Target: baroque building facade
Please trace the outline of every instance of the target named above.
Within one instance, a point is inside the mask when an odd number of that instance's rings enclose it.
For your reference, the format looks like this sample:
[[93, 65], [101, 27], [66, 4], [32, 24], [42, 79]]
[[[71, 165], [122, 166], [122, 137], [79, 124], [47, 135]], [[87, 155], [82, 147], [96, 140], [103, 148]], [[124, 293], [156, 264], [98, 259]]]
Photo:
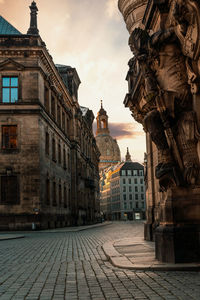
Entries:
[[107, 113], [104, 109], [101, 100], [101, 107], [98, 113], [96, 118], [97, 122], [96, 138], [96, 142], [99, 149], [101, 156], [100, 154], [99, 170], [101, 171], [106, 168], [113, 165], [118, 164], [121, 160], [121, 155], [119, 147], [116, 139], [113, 139], [110, 133], [108, 122], [108, 117]]
[[69, 66], [55, 65], [40, 35], [37, 26], [37, 7], [34, 0], [30, 6], [31, 14], [30, 28], [26, 34], [22, 34], [2, 17], [0, 17], [0, 86], [1, 90], [0, 109], [0, 214], [0, 230], [30, 229], [33, 225], [41, 229], [83, 224], [96, 222], [99, 215], [99, 175], [98, 166], [100, 154], [92, 130], [92, 125], [94, 117], [92, 111], [78, 104], [78, 89], [80, 82], [76, 69]]
[[144, 166], [136, 162], [132, 162], [130, 155], [127, 148], [126, 161], [122, 162], [112, 166], [102, 171], [100, 175], [100, 208], [101, 212], [105, 219], [118, 220], [132, 220], [145, 219], [146, 196], [145, 195]]
[[134, 118], [142, 124], [146, 133], [147, 147], [147, 221], [145, 225], [145, 240], [155, 240], [156, 258], [161, 261], [171, 263], [200, 261], [200, 156], [199, 147], [200, 101], [200, 70], [199, 66], [200, 58], [200, 10], [199, 1], [167, 0], [160, 1], [118, 0], [119, 8], [123, 16], [130, 34], [129, 45], [134, 55], [129, 62], [129, 70], [127, 75], [128, 91], [124, 101], [125, 106], [129, 108]]

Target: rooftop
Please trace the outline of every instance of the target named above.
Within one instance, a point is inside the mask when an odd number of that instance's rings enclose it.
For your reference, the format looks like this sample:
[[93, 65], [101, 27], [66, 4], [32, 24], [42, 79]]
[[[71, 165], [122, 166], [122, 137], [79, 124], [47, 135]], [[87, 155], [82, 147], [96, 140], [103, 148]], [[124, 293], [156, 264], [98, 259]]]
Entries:
[[145, 167], [141, 164], [137, 162], [131, 162], [127, 161], [129, 162], [124, 162], [124, 165], [120, 168], [123, 170], [143, 170], [144, 168]]
[[0, 35], [21, 35], [21, 33], [13, 26], [1, 16], [0, 17]]

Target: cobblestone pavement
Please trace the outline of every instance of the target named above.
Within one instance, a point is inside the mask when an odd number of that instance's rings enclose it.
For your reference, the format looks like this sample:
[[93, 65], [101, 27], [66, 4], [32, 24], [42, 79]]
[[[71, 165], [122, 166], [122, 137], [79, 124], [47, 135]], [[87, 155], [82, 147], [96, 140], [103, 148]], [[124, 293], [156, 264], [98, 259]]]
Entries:
[[57, 300], [62, 299], [69, 300], [78, 299], [82, 300], [91, 299], [97, 300], [110, 299], [136, 299], [140, 300], [147, 299], [182, 299], [180, 300], [200, 299], [200, 272], [146, 272], [121, 269], [112, 266], [106, 258], [102, 249], [102, 244], [109, 241], [136, 236], [138, 237], [143, 235], [143, 224], [139, 222], [116, 223], [110, 225], [86, 230], [78, 232], [58, 233], [25, 233], [25, 239], [0, 241], [0, 299], [3, 300], [13, 299], [17, 300], [22, 299], [39, 299], [46, 300], [53, 299]]

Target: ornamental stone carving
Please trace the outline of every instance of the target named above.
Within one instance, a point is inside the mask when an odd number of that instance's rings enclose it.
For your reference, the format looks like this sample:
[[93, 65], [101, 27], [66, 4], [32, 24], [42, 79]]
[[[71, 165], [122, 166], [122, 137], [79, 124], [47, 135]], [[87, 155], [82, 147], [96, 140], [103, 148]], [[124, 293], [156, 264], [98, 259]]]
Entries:
[[[125, 106], [129, 108], [136, 121], [142, 124], [146, 133], [147, 149], [147, 208], [146, 213], [147, 219], [144, 230], [146, 240], [155, 240], [155, 255], [158, 260], [171, 263], [194, 262], [200, 261], [200, 131], [200, 2], [196, 0], [151, 0], [145, 1], [119, 0], [119, 6], [130, 34], [129, 43], [133, 56], [129, 61], [129, 70], [127, 76], [129, 90], [124, 101]], [[142, 18], [134, 19], [137, 4], [145, 7]]]
[[149, 1], [145, 0], [133, 0], [135, 1], [129, 0], [119, 0], [118, 4], [120, 12], [123, 14], [126, 25], [129, 32], [130, 33], [137, 27], [141, 25], [143, 17], [147, 2]]
[[[169, 1], [169, 13], [165, 28], [160, 29], [151, 35], [145, 29], [135, 28], [130, 36], [129, 44], [134, 56], [130, 65], [130, 73], [133, 72], [133, 60], [135, 67], [138, 63], [144, 82], [145, 94], [143, 98], [143, 102], [139, 105], [143, 109], [133, 108], [133, 114], [137, 120], [141, 122], [160, 152], [158, 164], [156, 168], [156, 176], [159, 180], [161, 190], [165, 191], [172, 186], [188, 185], [200, 183], [199, 172], [200, 166], [197, 151], [197, 139], [195, 133], [196, 127], [196, 116], [193, 107], [193, 98], [192, 93], [198, 92], [198, 87], [195, 87], [195, 82], [198, 82], [199, 76], [199, 54], [200, 50], [199, 46], [198, 31], [196, 21], [198, 20], [199, 8], [195, 1]], [[141, 110], [143, 113], [143, 118], [138, 119], [137, 114], [141, 114]], [[195, 28], [193, 33], [192, 28]]]

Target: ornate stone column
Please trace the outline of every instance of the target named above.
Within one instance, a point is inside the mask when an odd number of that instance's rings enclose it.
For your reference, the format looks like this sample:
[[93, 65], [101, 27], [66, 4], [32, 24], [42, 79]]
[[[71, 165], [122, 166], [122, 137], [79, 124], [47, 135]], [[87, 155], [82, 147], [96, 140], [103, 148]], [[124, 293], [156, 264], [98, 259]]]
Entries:
[[[154, 229], [158, 223], [157, 209], [157, 205], [160, 201], [160, 199], [157, 187], [157, 183], [155, 178], [153, 169], [157, 162], [157, 151], [151, 140], [150, 136], [147, 132], [146, 138], [147, 154], [146, 184], [146, 222], [144, 226], [144, 235], [145, 239], [150, 241], [154, 239]], [[126, 24], [127, 29], [131, 35], [134, 29], [139, 27], [144, 29], [144, 25], [142, 22], [145, 12], [148, 0], [119, 0], [118, 5], [119, 9], [123, 16]], [[138, 66], [133, 62], [133, 58], [129, 62], [130, 69], [127, 75], [127, 79], [129, 87], [129, 92], [126, 96], [124, 103], [127, 108], [128, 106], [132, 112], [132, 104], [132, 100], [129, 95], [132, 93], [131, 82], [133, 81], [133, 77], [137, 78]], [[131, 70], [134, 64], [135, 72]]]
[[[134, 55], [129, 62], [129, 71], [126, 78], [129, 84], [129, 91], [125, 98], [124, 105], [130, 109], [135, 120], [142, 124], [147, 134], [147, 169], [149, 195], [147, 201], [147, 223], [145, 229], [145, 239], [152, 239], [151, 232], [155, 238], [156, 258], [161, 261], [172, 263], [195, 262], [200, 261], [200, 137], [200, 117], [198, 100], [200, 96], [200, 8], [198, 0], [165, 0], [159, 1], [149, 0], [145, 11], [141, 9], [145, 7], [146, 1], [119, 0], [119, 8], [123, 15], [130, 34], [129, 44]], [[140, 16], [136, 17], [135, 11], [140, 8], [145, 18]], [[147, 225], [151, 225], [153, 230], [149, 229]]]

